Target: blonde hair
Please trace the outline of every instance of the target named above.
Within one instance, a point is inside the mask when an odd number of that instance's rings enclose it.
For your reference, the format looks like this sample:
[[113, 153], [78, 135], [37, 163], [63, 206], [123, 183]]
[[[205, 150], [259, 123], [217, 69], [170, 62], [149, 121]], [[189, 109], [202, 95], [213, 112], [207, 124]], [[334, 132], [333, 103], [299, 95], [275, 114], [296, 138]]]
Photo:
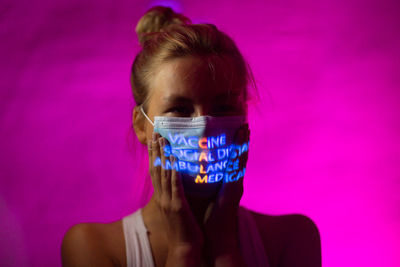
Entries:
[[175, 13], [170, 7], [156, 6], [148, 10], [145, 14], [139, 21], [136, 27], [136, 32], [142, 49], [136, 56], [132, 66], [131, 82], [134, 99], [137, 105], [144, 104], [148, 96], [149, 86], [152, 76], [157, 68], [163, 63], [176, 58], [188, 56], [198, 56], [208, 61], [208, 67], [215, 77], [216, 66], [225, 66], [220, 70], [223, 71], [226, 79], [231, 85], [242, 89], [245, 99], [249, 100], [248, 87], [249, 82], [256, 88], [253, 75], [250, 68], [244, 59], [233, 40], [227, 35], [221, 31], [213, 24], [192, 24], [190, 19], [181, 14]]

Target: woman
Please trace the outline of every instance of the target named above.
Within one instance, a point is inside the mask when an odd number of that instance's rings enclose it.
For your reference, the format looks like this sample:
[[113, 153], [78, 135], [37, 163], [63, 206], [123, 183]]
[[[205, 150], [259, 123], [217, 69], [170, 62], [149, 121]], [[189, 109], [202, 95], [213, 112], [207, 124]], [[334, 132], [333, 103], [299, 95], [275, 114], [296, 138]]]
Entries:
[[[169, 8], [158, 6], [150, 9], [140, 20], [136, 29], [143, 49], [135, 58], [131, 76], [134, 98], [137, 105], [133, 111], [133, 124], [138, 140], [149, 149], [149, 170], [154, 190], [151, 200], [142, 208], [118, 221], [109, 224], [89, 223], [74, 225], [65, 235], [62, 246], [62, 261], [64, 266], [284, 266], [321, 266], [319, 233], [314, 223], [307, 217], [300, 215], [271, 216], [256, 213], [238, 206], [243, 192], [243, 178], [247, 157], [249, 132], [246, 120], [247, 116], [248, 84], [252, 79], [251, 73], [233, 41], [211, 24], [191, 24], [189, 19]], [[209, 171], [212, 161], [216, 168]], [[221, 169], [221, 173], [215, 172], [218, 165]], [[186, 146], [193, 146], [189, 154]]]

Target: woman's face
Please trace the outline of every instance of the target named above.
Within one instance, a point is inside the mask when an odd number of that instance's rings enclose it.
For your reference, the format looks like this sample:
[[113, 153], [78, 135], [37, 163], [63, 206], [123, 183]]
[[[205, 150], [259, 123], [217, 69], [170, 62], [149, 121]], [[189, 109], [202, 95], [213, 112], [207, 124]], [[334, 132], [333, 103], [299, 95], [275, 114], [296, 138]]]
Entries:
[[[156, 72], [150, 84], [147, 106], [147, 114], [153, 122], [155, 116], [192, 117], [208, 115], [213, 116], [224, 116], [247, 115], [247, 110], [244, 88], [238, 88], [229, 84], [233, 81], [226, 78], [224, 65], [216, 64], [214, 77], [208, 65], [207, 61], [199, 57], [184, 57], [177, 58], [161, 65]], [[153, 127], [148, 123], [145, 124], [146, 140], [151, 140], [153, 131]]]

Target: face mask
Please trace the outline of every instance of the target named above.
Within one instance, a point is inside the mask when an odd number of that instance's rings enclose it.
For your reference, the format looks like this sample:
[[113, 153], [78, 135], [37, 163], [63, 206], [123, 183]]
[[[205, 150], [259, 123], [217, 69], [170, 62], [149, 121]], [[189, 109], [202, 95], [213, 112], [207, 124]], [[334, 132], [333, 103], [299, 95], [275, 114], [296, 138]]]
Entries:
[[178, 160], [173, 164], [167, 159], [164, 165], [159, 158], [153, 164], [156, 166], [160, 166], [165, 169], [175, 169], [181, 174], [183, 186], [186, 194], [199, 197], [204, 197], [208, 198], [214, 196], [218, 191], [222, 183], [234, 182], [244, 177], [245, 168], [239, 160], [241, 155], [248, 152], [249, 142], [240, 143], [234, 142], [238, 139], [236, 135], [240, 127], [248, 123], [245, 116], [214, 117], [210, 116], [190, 117], [162, 117], [158, 116], [154, 117], [154, 124], [145, 113], [141, 106], [141, 111], [147, 119], [154, 127], [154, 132], [159, 133], [163, 137], [167, 139], [169, 143], [164, 149], [164, 154], [167, 158], [172, 154]]

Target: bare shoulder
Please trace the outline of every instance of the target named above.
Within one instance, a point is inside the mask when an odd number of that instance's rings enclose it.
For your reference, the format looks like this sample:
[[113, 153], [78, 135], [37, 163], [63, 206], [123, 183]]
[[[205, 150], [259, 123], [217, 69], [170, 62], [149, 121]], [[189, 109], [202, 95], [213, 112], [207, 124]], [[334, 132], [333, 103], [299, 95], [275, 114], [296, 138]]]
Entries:
[[62, 263], [63, 267], [74, 266], [126, 266], [125, 255], [125, 247], [121, 220], [109, 223], [83, 223], [75, 225], [68, 229], [64, 236], [61, 248]]
[[267, 255], [270, 261], [271, 266], [302, 266], [317, 267], [321, 266], [321, 253], [320, 234], [318, 229], [313, 220], [306, 216], [301, 214], [296, 214], [280, 215], [276, 216], [263, 214], [252, 211], [254, 217], [264, 244]]

